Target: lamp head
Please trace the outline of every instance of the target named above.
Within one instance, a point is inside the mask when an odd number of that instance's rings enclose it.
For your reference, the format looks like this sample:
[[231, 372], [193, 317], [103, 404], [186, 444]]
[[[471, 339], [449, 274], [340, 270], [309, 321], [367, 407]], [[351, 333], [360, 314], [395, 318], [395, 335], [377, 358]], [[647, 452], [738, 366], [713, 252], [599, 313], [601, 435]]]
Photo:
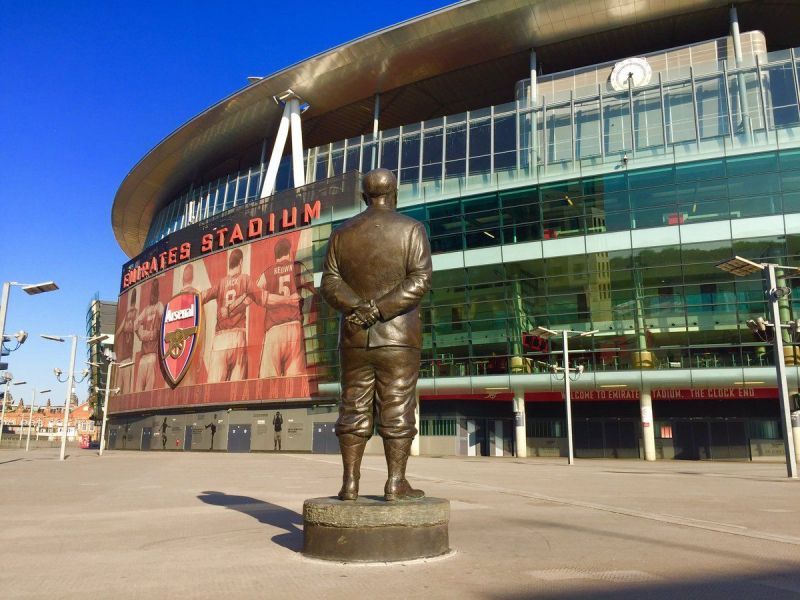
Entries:
[[85, 369], [87, 368], [83, 369], [81, 373], [81, 377], [84, 377], [88, 376], [89, 372], [89, 369]]
[[63, 372], [60, 368], [54, 368], [53, 371], [55, 375], [57, 378], [60, 377]]

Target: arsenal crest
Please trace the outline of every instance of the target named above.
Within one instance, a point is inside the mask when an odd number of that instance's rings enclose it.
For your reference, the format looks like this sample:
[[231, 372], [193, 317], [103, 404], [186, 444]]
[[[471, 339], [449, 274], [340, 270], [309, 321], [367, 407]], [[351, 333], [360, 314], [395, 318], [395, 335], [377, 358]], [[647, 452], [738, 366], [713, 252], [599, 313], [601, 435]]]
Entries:
[[198, 294], [190, 292], [182, 292], [173, 297], [166, 305], [161, 330], [160, 356], [162, 370], [169, 385], [174, 388], [178, 385], [188, 370], [193, 355], [198, 343], [201, 322], [200, 299]]

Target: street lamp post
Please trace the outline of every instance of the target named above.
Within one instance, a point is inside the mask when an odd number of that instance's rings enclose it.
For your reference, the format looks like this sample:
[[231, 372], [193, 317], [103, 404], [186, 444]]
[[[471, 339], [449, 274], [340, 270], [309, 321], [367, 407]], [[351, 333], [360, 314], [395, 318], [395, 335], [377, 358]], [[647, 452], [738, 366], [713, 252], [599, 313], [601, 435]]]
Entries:
[[[65, 380], [60, 379], [62, 372], [59, 368], [53, 369], [58, 381], [67, 383], [67, 388], [65, 405], [64, 410], [64, 416], [60, 454], [60, 461], [65, 460], [69, 413], [70, 411], [70, 403], [73, 390], [73, 384], [82, 382], [89, 374], [88, 368], [84, 370], [80, 379], [76, 379], [74, 373], [78, 335], [61, 336], [47, 335], [41, 335], [41, 338], [49, 340], [63, 343], [67, 337], [72, 338], [71, 354], [68, 374]], [[87, 339], [87, 344], [97, 343], [108, 338], [106, 334]]]
[[560, 332], [542, 327], [536, 327], [532, 333], [541, 337], [552, 337], [560, 335], [562, 339], [563, 349], [563, 367], [559, 367], [554, 364], [549, 365], [554, 375], [561, 370], [564, 374], [564, 389], [567, 431], [568, 453], [568, 465], [574, 465], [573, 429], [572, 424], [571, 395], [571, 375], [575, 373], [575, 381], [582, 374], [584, 369], [582, 365], [574, 367], [569, 366], [569, 336], [585, 337], [596, 333], [600, 330], [585, 331], [586, 332], [563, 329]]
[[51, 280], [46, 282], [31, 284], [27, 284], [16, 282], [4, 282], [2, 290], [2, 299], [0, 305], [0, 340], [4, 340], [5, 330], [5, 323], [7, 314], [11, 286], [21, 287], [28, 295], [34, 295], [59, 289], [56, 283]]
[[[36, 400], [37, 391], [34, 387], [33, 392], [33, 397], [31, 406], [29, 414], [29, 418], [27, 431], [26, 448], [26, 452], [29, 451], [29, 447], [31, 431], [32, 427], [32, 418]], [[42, 390], [38, 390], [39, 393], [47, 393], [51, 391], [50, 389], [46, 389]], [[20, 440], [21, 438], [21, 431], [20, 433]]]
[[[3, 398], [2, 407], [0, 411], [0, 447], [2, 444], [2, 439], [4, 427], [4, 420], [8, 398], [10, 384], [12, 386], [13, 376], [10, 372], [6, 372], [1, 376], [5, 383], [5, 393]], [[21, 385], [26, 383], [26, 381], [17, 381], [13, 382], [13, 385]]]
[[795, 448], [792, 437], [791, 416], [791, 411], [785, 367], [782, 328], [778, 301], [792, 291], [788, 288], [777, 286], [775, 271], [776, 267], [781, 269], [800, 270], [796, 267], [790, 267], [772, 263], [757, 263], [741, 257], [737, 256], [720, 262], [715, 265], [722, 270], [737, 276], [746, 276], [760, 271], [764, 280], [766, 289], [765, 293], [769, 302], [772, 321], [771, 325], [774, 327], [773, 346], [777, 381], [782, 411], [782, 427], [788, 478], [798, 478]]

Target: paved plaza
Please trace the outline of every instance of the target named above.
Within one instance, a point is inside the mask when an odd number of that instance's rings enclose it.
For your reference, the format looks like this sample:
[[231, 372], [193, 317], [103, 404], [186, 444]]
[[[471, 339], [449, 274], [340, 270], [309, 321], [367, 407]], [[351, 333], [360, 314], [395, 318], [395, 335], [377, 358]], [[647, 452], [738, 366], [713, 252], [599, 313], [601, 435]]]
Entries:
[[[563, 460], [447, 457], [414, 457], [410, 461], [409, 478], [432, 495], [451, 499], [450, 537], [453, 554], [439, 559], [396, 564], [350, 565], [308, 560], [298, 553], [302, 545], [302, 503], [305, 498], [335, 494], [341, 475], [338, 455], [128, 452], [113, 451], [100, 458], [95, 451], [72, 449], [65, 464], [57, 461], [58, 450], [42, 449], [27, 453], [15, 450], [0, 451], [0, 560], [0, 595], [4, 598], [475, 598], [498, 599], [545, 598], [800, 598], [800, 482], [786, 480], [784, 464], [586, 460], [569, 467]], [[363, 467], [362, 494], [379, 494], [386, 476], [382, 457], [368, 456]]]

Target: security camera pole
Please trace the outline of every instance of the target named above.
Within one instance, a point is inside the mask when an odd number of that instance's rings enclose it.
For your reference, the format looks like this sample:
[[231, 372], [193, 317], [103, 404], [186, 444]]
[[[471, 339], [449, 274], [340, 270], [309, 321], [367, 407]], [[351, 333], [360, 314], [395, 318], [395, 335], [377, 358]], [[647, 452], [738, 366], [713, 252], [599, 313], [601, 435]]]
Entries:
[[[104, 451], [105, 443], [105, 436], [107, 424], [108, 404], [111, 391], [110, 387], [111, 383], [111, 376], [113, 367], [115, 366], [119, 369], [129, 368], [133, 365], [132, 361], [121, 364], [117, 363], [114, 358], [110, 358], [108, 364], [105, 394], [104, 399], [102, 424], [99, 451], [99, 455], [102, 456]], [[112, 391], [118, 392], [118, 389]]]
[[[5, 372], [0, 378], [5, 382], [5, 392], [2, 403], [2, 407], [0, 419], [0, 445], [2, 442], [2, 437], [4, 426], [4, 419], [9, 393], [9, 386], [12, 385], [13, 376], [10, 372]], [[26, 381], [15, 381], [13, 385], [21, 385], [26, 383]]]
[[[60, 453], [60, 460], [64, 461], [65, 457], [71, 397], [73, 390], [73, 384], [82, 382], [89, 374], [88, 370], [84, 371], [81, 378], [76, 380], [74, 373], [78, 335], [73, 335], [65, 336], [41, 335], [40, 337], [51, 341], [64, 342], [66, 337], [72, 337], [72, 343], [69, 369], [66, 380], [60, 380], [61, 370], [56, 368], [54, 372], [58, 381], [67, 383], [67, 387], [62, 434], [62, 439]], [[108, 338], [108, 335], [100, 335], [87, 339], [87, 344], [98, 343]]]
[[[573, 432], [572, 422], [570, 373], [576, 374], [576, 380], [583, 372], [583, 366], [569, 367], [569, 344], [568, 340], [571, 334], [575, 334], [580, 337], [585, 337], [596, 333], [600, 330], [594, 330], [586, 332], [574, 331], [565, 329], [560, 332], [562, 338], [563, 350], [563, 367], [559, 367], [554, 364], [550, 366], [555, 375], [559, 370], [563, 370], [564, 376], [564, 390], [567, 430], [568, 452], [568, 465], [574, 465], [574, 459]], [[542, 327], [536, 327], [533, 332], [534, 335], [547, 338], [559, 335], [559, 332]]]
[[791, 290], [785, 287], [778, 288], [775, 271], [776, 267], [796, 271], [798, 267], [791, 267], [769, 263], [757, 263], [741, 257], [736, 256], [730, 259], [719, 262], [716, 266], [722, 270], [737, 276], [746, 276], [761, 271], [764, 277], [766, 288], [765, 292], [770, 306], [772, 323], [765, 323], [762, 319], [754, 322], [758, 330], [768, 325], [774, 326], [773, 347], [778, 388], [782, 411], [782, 429], [788, 477], [798, 479], [795, 448], [792, 434], [791, 417], [791, 409], [789, 397], [784, 356], [782, 329], [778, 301], [789, 294]]

